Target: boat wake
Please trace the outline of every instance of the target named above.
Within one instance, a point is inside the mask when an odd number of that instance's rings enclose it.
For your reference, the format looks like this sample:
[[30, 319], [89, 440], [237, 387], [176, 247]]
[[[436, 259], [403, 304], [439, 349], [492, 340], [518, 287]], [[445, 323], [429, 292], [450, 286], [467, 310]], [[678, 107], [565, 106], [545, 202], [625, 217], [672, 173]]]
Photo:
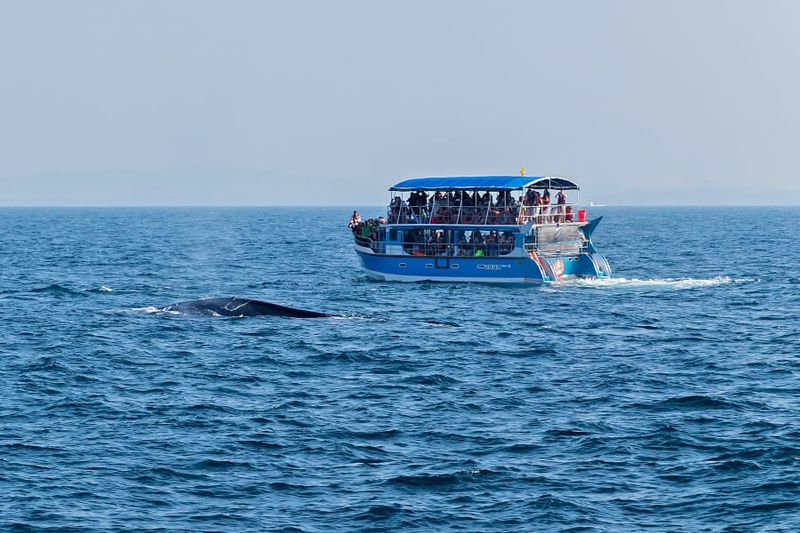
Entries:
[[572, 278], [551, 283], [550, 287], [573, 287], [607, 289], [622, 288], [659, 288], [680, 290], [710, 287], [740, 283], [751, 283], [759, 280], [747, 278], [734, 279], [728, 276], [719, 276], [705, 279], [690, 278], [630, 279], [620, 277], [606, 278]]

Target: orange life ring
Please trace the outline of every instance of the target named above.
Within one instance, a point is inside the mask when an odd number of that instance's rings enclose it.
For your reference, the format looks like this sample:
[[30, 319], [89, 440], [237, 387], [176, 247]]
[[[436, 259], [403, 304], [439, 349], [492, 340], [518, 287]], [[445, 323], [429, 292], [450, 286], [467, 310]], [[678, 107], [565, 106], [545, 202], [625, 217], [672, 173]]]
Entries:
[[564, 274], [565, 266], [563, 260], [559, 257], [551, 264], [552, 270], [554, 274], [557, 278], [561, 278]]

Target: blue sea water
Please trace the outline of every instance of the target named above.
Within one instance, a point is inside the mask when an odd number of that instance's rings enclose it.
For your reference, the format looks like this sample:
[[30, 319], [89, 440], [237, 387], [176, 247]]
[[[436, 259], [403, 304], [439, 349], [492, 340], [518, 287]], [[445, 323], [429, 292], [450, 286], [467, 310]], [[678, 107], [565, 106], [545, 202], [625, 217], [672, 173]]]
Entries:
[[[132, 209], [1, 209], [0, 220], [0, 531], [363, 531], [391, 529], [441, 531], [799, 531], [800, 523], [800, 250], [796, 236], [799, 208], [600, 208], [590, 214], [605, 216], [594, 238], [615, 269], [615, 279], [539, 286], [375, 282], [365, 277], [352, 250], [347, 208], [210, 208]], [[348, 319], [230, 318], [192, 317], [158, 311], [174, 301], [214, 296], [246, 296], [303, 308], [350, 315]]]

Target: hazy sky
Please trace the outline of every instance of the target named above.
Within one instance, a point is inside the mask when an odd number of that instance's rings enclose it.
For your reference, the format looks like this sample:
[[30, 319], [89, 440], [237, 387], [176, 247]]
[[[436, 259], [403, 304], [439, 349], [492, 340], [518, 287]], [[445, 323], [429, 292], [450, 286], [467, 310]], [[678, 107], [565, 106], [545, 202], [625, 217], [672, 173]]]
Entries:
[[584, 186], [583, 199], [612, 204], [800, 203], [800, 1], [435, 1], [354, 1], [0, 0], [0, 205], [201, 205], [380, 204], [387, 200], [386, 188], [398, 178], [431, 175], [515, 174], [522, 164], [531, 173], [570, 176]]

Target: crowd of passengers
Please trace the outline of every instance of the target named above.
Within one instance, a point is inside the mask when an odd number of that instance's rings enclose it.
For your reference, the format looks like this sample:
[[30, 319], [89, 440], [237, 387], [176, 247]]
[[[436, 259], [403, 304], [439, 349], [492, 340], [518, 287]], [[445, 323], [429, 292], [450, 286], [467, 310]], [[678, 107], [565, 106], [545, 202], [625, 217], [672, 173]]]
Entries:
[[409, 231], [405, 231], [403, 237], [403, 247], [406, 252], [412, 255], [439, 256], [459, 256], [463, 257], [474, 256], [479, 257], [505, 255], [513, 251], [515, 241], [513, 233], [509, 231], [502, 232], [490, 231], [483, 235], [480, 230], [457, 232], [462, 234], [457, 242], [449, 243], [444, 230], [431, 230], [416, 229]]
[[[509, 254], [514, 248], [515, 242], [513, 233], [509, 231], [489, 231], [484, 235], [480, 230], [458, 231], [454, 233], [460, 236], [457, 242], [449, 243], [444, 230], [429, 230], [421, 228], [410, 230], [404, 230], [403, 235], [403, 247], [406, 252], [413, 255], [468, 256], [495, 256]], [[384, 217], [374, 218], [363, 221], [358, 211], [354, 211], [350, 219], [349, 226], [357, 240], [361, 237], [365, 246], [371, 246], [379, 241], [379, 227], [388, 223]]]
[[371, 218], [366, 221], [363, 221], [358, 211], [354, 211], [350, 219], [348, 226], [352, 231], [356, 238], [360, 237], [365, 239], [369, 239], [374, 242], [378, 240], [379, 236], [378, 227], [387, 223], [386, 219], [382, 216], [376, 219], [375, 218]]
[[567, 197], [563, 190], [555, 195], [555, 205], [551, 205], [550, 191], [546, 190], [542, 193], [529, 188], [518, 200], [508, 191], [501, 191], [495, 194], [488, 191], [482, 194], [478, 191], [454, 191], [448, 192], [438, 191], [430, 196], [424, 191], [413, 191], [405, 201], [399, 196], [394, 197], [389, 206], [388, 215], [390, 223], [468, 224], [491, 225], [509, 225], [521, 223], [526, 219], [535, 218], [538, 224], [574, 222], [573, 206], [567, 204]]
[[[513, 196], [510, 191], [501, 191], [495, 194], [487, 191], [482, 194], [478, 191], [452, 191], [448, 193], [441, 191], [429, 196], [425, 191], [416, 191], [411, 193], [406, 201], [399, 196], [393, 198], [388, 211], [389, 223], [463, 224], [482, 225], [514, 225], [533, 219], [539, 224], [574, 222], [573, 206], [567, 204], [567, 197], [563, 190], [555, 195], [555, 205], [551, 205], [551, 197], [549, 189], [540, 194], [537, 190], [529, 189], [518, 199]], [[388, 222], [385, 217], [373, 218], [363, 221], [358, 212], [354, 211], [348, 224], [355, 236], [376, 241], [379, 235], [378, 228]]]

